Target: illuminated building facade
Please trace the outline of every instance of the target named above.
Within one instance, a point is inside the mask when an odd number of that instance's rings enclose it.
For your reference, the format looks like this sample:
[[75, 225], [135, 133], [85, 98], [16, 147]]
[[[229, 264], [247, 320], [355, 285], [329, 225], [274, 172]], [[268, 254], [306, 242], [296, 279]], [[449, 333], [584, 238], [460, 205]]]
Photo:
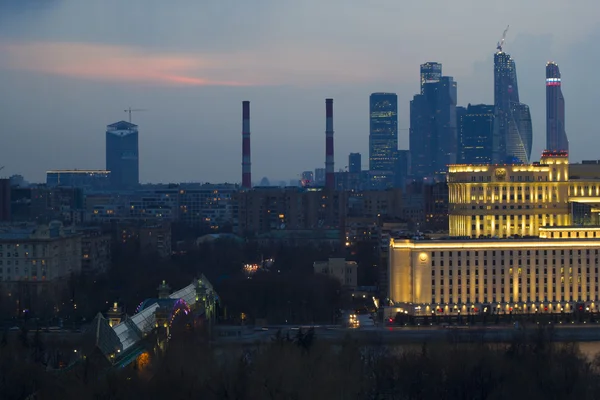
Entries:
[[494, 129], [494, 141], [493, 145], [494, 153], [493, 162], [497, 164], [518, 162], [528, 164], [530, 159], [532, 146], [532, 135], [530, 111], [528, 106], [520, 102], [519, 98], [516, 67], [514, 60], [506, 52], [498, 51], [494, 56], [494, 96], [496, 116], [496, 123]]
[[395, 168], [395, 158], [398, 147], [397, 112], [397, 95], [394, 93], [373, 93], [370, 97], [370, 123], [369, 146], [369, 170], [387, 178], [383, 180], [383, 185], [387, 185], [393, 183], [393, 172]]
[[537, 236], [540, 226], [564, 226], [570, 224], [570, 209], [568, 201], [569, 181], [569, 167], [567, 153], [544, 152], [539, 164], [523, 165], [456, 165], [450, 166], [448, 177], [449, 195], [449, 232], [451, 236], [480, 237], [495, 237], [504, 238], [516, 235], [525, 236]]
[[[438, 315], [532, 313], [558, 313], [576, 310], [598, 311], [600, 269], [600, 163], [569, 164], [566, 152], [545, 151], [539, 163], [529, 165], [452, 165], [448, 177], [449, 197], [450, 237], [436, 240], [391, 240], [388, 262], [389, 287], [388, 296], [394, 306], [414, 315]], [[588, 226], [571, 225], [573, 204], [588, 204], [594, 217]]]
[[[585, 302], [587, 307], [596, 308], [600, 293], [598, 284], [599, 276], [600, 227], [593, 230], [583, 230], [592, 237], [567, 239], [542, 237], [533, 239], [449, 240], [418, 241], [392, 240], [389, 261], [390, 276], [389, 297], [395, 303], [415, 305], [412, 312], [430, 314], [454, 314], [472, 312], [474, 308], [480, 312], [487, 308], [491, 312], [558, 312], [572, 309], [574, 302]], [[577, 234], [577, 229], [555, 229], [562, 234]], [[549, 227], [548, 234], [554, 231]]]
[[550, 62], [546, 66], [546, 127], [547, 131], [546, 140], [546, 149], [557, 151], [568, 151], [569, 145], [565, 129], [565, 106], [564, 99], [561, 88], [561, 76], [559, 68], [556, 63]]

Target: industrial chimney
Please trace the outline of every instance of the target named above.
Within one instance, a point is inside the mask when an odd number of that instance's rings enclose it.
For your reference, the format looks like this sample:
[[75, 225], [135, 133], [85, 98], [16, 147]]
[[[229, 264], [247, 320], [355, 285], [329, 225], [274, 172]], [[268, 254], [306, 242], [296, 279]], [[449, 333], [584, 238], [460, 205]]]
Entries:
[[333, 126], [333, 99], [326, 99], [326, 163], [325, 161], [326, 169], [326, 187], [332, 189], [335, 187], [334, 170], [334, 148], [333, 133], [334, 135]]
[[243, 101], [243, 110], [242, 133], [243, 144], [242, 147], [242, 188], [250, 189], [252, 185], [251, 180], [251, 158], [250, 135], [250, 101]]

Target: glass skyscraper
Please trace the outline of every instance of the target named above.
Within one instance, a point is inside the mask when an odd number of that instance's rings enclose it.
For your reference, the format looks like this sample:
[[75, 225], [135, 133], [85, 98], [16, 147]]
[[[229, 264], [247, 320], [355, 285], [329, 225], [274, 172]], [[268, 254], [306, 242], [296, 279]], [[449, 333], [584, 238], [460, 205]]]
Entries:
[[483, 105], [485, 104], [473, 105], [469, 104], [467, 108], [460, 107], [461, 111], [457, 110], [459, 145], [459, 162], [465, 164], [491, 164], [493, 153], [493, 138], [495, 114], [493, 105]]
[[494, 56], [494, 81], [495, 123], [493, 143], [494, 152], [492, 161], [497, 164], [510, 163], [529, 163], [532, 145], [532, 129], [530, 112], [528, 106], [520, 102], [519, 98], [516, 65], [510, 55], [502, 51], [497, 51]]
[[410, 133], [409, 137], [411, 157], [411, 167], [412, 175], [418, 179], [430, 178], [436, 180], [435, 176], [446, 173], [447, 165], [456, 163], [457, 155], [457, 123], [456, 118], [457, 84], [452, 77], [441, 77], [439, 81], [425, 83], [422, 94], [415, 95], [410, 104]]
[[392, 174], [395, 167], [395, 158], [398, 147], [397, 114], [397, 95], [394, 93], [373, 93], [370, 97], [370, 123], [369, 146], [369, 170], [379, 172]]
[[139, 183], [138, 130], [138, 126], [125, 121], [121, 121], [107, 126], [106, 137], [106, 170], [110, 172], [110, 182], [112, 187], [116, 189], [124, 189], [137, 187]]
[[435, 62], [427, 62], [420, 65], [420, 80], [421, 94], [424, 94], [424, 88], [426, 83], [432, 83], [439, 82], [442, 76], [442, 64]]
[[348, 167], [348, 171], [351, 173], [360, 173], [362, 169], [361, 166], [361, 154], [359, 153], [351, 153], [349, 154]]
[[547, 131], [546, 138], [546, 150], [553, 151], [568, 151], [569, 145], [565, 129], [565, 103], [561, 88], [561, 76], [559, 68], [556, 63], [550, 62], [546, 64], [546, 127]]

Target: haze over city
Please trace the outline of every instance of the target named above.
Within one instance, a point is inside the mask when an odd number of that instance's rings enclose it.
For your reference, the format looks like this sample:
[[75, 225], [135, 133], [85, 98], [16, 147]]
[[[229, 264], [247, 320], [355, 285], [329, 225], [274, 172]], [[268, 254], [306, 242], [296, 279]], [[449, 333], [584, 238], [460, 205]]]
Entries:
[[105, 127], [128, 116], [122, 111], [128, 107], [148, 109], [132, 116], [140, 131], [140, 177], [142, 182], [179, 182], [184, 181], [239, 182], [241, 173], [241, 100], [252, 101], [252, 178], [293, 179], [302, 171], [324, 166], [324, 97], [334, 98], [335, 170], [346, 167], [349, 152], [361, 152], [366, 167], [369, 127], [369, 93], [379, 91], [398, 93], [399, 147], [408, 149], [409, 101], [419, 90], [419, 63], [437, 60], [458, 83], [458, 105], [493, 103], [493, 53], [506, 25], [510, 25], [505, 47], [517, 63], [521, 99], [531, 107], [534, 140], [532, 158], [536, 159], [545, 145], [545, 63], [551, 59], [561, 66], [571, 161], [598, 157], [593, 150], [600, 145], [595, 124], [594, 75], [600, 58], [594, 50], [600, 38], [600, 28], [595, 19], [599, 5], [589, 0], [573, 3], [531, 0], [525, 4], [515, 0], [486, 4], [474, 1], [411, 3], [406, 5], [387, 0], [364, 2], [335, 0], [324, 2], [230, 1], [207, 4], [186, 0], [174, 4], [137, 0], [93, 3], [74, 0], [0, 0], [0, 118], [4, 140], [0, 152], [0, 166], [5, 165], [4, 175], [21, 174], [31, 181], [44, 181], [45, 170], [63, 168], [104, 168]]

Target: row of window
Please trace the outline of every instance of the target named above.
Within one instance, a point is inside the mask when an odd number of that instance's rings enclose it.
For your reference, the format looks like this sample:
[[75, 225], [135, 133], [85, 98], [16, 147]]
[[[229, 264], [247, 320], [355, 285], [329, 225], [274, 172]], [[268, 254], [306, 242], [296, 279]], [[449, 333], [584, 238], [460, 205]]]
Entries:
[[484, 258], [491, 254], [492, 257], [501, 256], [501, 257], [508, 256], [529, 256], [533, 255], [537, 256], [542, 255], [546, 256], [550, 254], [555, 257], [558, 254], [562, 256], [566, 254], [570, 256], [577, 255], [579, 256], [584, 255], [588, 256], [592, 254], [597, 255], [599, 254], [599, 249], [588, 249], [568, 250], [568, 254], [564, 252], [567, 250], [546, 250], [488, 250], [480, 251], [476, 250], [472, 251], [470, 250], [464, 251], [438, 251], [440, 252], [432, 251], [431, 254], [431, 258], [440, 257], [440, 258], [447, 257], [453, 257], [454, 254], [458, 257], [462, 257], [464, 252], [465, 257], [470, 257], [472, 252], [476, 258], [480, 256], [480, 252]]

